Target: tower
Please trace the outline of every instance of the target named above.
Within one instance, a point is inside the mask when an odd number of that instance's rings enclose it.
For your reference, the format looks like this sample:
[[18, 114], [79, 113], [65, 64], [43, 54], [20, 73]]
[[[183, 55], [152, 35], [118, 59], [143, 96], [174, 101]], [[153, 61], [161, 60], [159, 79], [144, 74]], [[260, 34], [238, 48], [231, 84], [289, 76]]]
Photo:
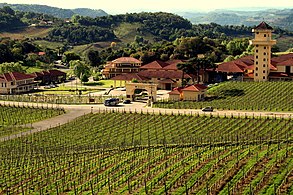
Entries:
[[272, 36], [273, 28], [263, 21], [258, 26], [251, 30], [255, 33], [255, 37], [254, 39], [250, 41], [250, 44], [254, 45], [254, 81], [268, 81], [268, 77], [270, 72], [271, 60], [271, 49], [272, 45], [276, 44], [276, 40], [272, 40]]

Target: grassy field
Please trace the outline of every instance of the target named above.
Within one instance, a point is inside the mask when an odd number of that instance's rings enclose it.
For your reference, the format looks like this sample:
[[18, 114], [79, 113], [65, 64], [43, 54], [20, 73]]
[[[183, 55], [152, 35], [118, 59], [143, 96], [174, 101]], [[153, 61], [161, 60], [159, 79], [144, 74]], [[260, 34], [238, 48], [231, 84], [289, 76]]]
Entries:
[[48, 41], [44, 40], [37, 40], [33, 42], [42, 48], [57, 49], [63, 46], [63, 43], [57, 42]]
[[211, 116], [165, 115], [159, 115], [132, 113], [118, 113], [110, 111], [86, 115], [68, 124], [21, 138], [1, 143], [0, 152], [1, 163], [0, 168], [0, 183], [6, 183], [0, 186], [0, 194], [65, 194], [210, 194], [293, 194], [293, 184], [292, 180], [293, 172], [293, 124], [292, 119], [258, 118], [227, 118]]
[[42, 38], [47, 36], [49, 31], [51, 30], [51, 28], [37, 27], [26, 27], [26, 28], [15, 30], [11, 32], [8, 32], [0, 33], [0, 37], [10, 37], [12, 39], [22, 39], [31, 38], [35, 38], [39, 37]]
[[114, 32], [118, 39], [122, 41], [124, 43], [129, 43], [133, 42], [136, 35], [141, 36], [143, 36], [145, 40], [150, 40], [148, 41], [153, 42], [153, 38], [154, 36], [148, 33], [149, 34], [147, 34], [143, 32], [142, 31], [142, 35], [140, 32], [137, 32], [137, 28], [140, 28], [141, 26], [141, 24], [137, 23], [121, 23], [119, 26], [114, 29]]
[[207, 106], [211, 106], [217, 109], [230, 110], [251, 110], [274, 111], [293, 111], [293, 82], [224, 82], [226, 83], [221, 83], [217, 86], [208, 89], [208, 95], [211, 96], [204, 101], [200, 102], [184, 101], [176, 102], [164, 101], [158, 102], [154, 104], [155, 107], [172, 108], [199, 109]]

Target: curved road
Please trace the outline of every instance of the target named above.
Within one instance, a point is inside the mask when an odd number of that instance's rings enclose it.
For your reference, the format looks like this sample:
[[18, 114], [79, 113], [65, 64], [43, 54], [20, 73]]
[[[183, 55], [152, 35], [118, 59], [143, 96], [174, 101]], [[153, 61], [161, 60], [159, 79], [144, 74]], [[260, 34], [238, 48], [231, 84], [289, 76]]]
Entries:
[[[36, 132], [45, 130], [49, 128], [61, 125], [71, 121], [83, 115], [91, 112], [96, 113], [101, 111], [110, 110], [114, 110], [120, 112], [127, 112], [152, 113], [159, 114], [157, 113], [168, 114], [183, 114], [198, 115], [196, 114], [204, 115], [227, 116], [242, 116], [270, 117], [274, 117], [293, 118], [293, 112], [261, 112], [256, 111], [250, 112], [246, 111], [226, 110], [221, 111], [216, 109], [214, 112], [204, 112], [200, 110], [190, 109], [172, 109], [156, 108], [146, 107], [144, 103], [134, 102], [131, 104], [123, 105], [121, 104], [115, 107], [106, 107], [102, 104], [82, 105], [53, 105], [49, 104], [49, 107], [61, 107], [65, 109], [67, 113], [52, 118], [37, 122], [32, 124], [32, 130], [0, 138], [0, 141], [3, 141], [12, 139], [26, 135]], [[48, 104], [33, 103], [21, 102], [10, 102], [0, 101], [0, 104], [4, 105], [8, 105], [27, 106], [41, 107], [42, 106], [47, 107]]]

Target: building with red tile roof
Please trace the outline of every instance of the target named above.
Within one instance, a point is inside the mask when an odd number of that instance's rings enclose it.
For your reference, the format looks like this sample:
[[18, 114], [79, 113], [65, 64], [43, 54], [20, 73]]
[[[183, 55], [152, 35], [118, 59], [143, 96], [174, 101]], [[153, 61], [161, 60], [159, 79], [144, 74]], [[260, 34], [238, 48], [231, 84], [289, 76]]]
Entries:
[[23, 93], [28, 92], [32, 90], [38, 86], [38, 82], [35, 82], [34, 79], [36, 77], [30, 74], [26, 74], [17, 72], [8, 72], [10, 73], [5, 73], [0, 75], [0, 94], [12, 94]]
[[169, 94], [169, 100], [174, 101], [184, 100], [189, 101], [199, 101], [203, 100], [207, 91], [207, 87], [203, 85], [199, 84], [196, 84], [192, 85], [188, 85], [184, 87], [182, 87], [174, 88], [171, 92], [167, 93]]
[[102, 73], [103, 77], [108, 79], [114, 77], [118, 75], [130, 73], [135, 73], [139, 72], [139, 68], [141, 67], [142, 63], [141, 61], [136, 59], [132, 57], [121, 57], [109, 62], [107, 62], [107, 63], [102, 71]]
[[[237, 76], [237, 80], [253, 80], [254, 78], [254, 60], [249, 58], [254, 57], [252, 56], [245, 56], [247, 57], [239, 58], [239, 59], [228, 62], [220, 63], [216, 69], [217, 73], [225, 73], [225, 75], [234, 75], [235, 79]], [[270, 64], [269, 62], [270, 71], [269, 76], [269, 80], [292, 80], [293, 78], [293, 53], [290, 53], [286, 54], [275, 57], [272, 58]]]
[[39, 81], [41, 85], [56, 83], [61, 83], [65, 81], [66, 79], [66, 73], [59, 70], [47, 70], [49, 71], [44, 71], [32, 73], [31, 75], [32, 75], [35, 77], [35, 81]]
[[[161, 60], [156, 60], [152, 62], [142, 66], [139, 68], [139, 72], [135, 73], [130, 73], [116, 76], [110, 79], [115, 81], [120, 81], [120, 85], [122, 85], [123, 81], [125, 83], [134, 79], [138, 80], [140, 82], [145, 82], [157, 84], [159, 89], [162, 89], [171, 90], [172, 88], [181, 86], [182, 81], [182, 77], [184, 77], [184, 79], [190, 79], [190, 81], [192, 77], [177, 68], [177, 64], [182, 62], [182, 60], [170, 60], [166, 62], [160, 61]], [[114, 82], [114, 87], [116, 87], [116, 85]]]

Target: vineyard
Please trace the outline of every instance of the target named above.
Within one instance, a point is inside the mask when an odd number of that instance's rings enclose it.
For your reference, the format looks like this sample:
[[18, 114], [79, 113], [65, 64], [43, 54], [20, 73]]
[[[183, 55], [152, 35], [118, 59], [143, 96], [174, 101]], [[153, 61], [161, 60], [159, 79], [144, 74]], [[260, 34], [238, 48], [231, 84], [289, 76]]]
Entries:
[[217, 109], [230, 110], [250, 110], [273, 111], [293, 111], [293, 82], [226, 82], [218, 85], [208, 90], [208, 95], [211, 96], [204, 101], [200, 102], [183, 101], [177, 102], [173, 102], [165, 100], [160, 101], [154, 104], [154, 107], [168, 108], [185, 109], [199, 109], [207, 106], [211, 106]]
[[113, 111], [100, 111], [100, 113], [85, 115], [67, 124], [27, 136], [3, 142], [0, 147], [0, 194], [163, 194], [289, 194], [293, 193], [293, 119], [289, 118], [231, 117], [188, 115], [172, 115], [132, 113], [120, 113]]
[[[113, 96], [106, 96], [100, 95], [96, 96], [84, 95], [64, 95], [48, 94], [46, 95], [42, 94], [38, 94], [30, 95], [32, 94], [27, 95], [21, 94], [23, 95], [0, 95], [0, 100], [6, 101], [27, 102], [31, 102], [47, 104], [86, 104], [95, 103], [100, 104], [104, 102], [104, 100], [110, 97], [115, 97]], [[122, 99], [123, 99], [122, 95], [121, 97], [116, 97]]]
[[61, 108], [41, 107], [35, 107], [27, 105], [28, 106], [19, 106], [15, 104], [11, 105], [1, 105], [0, 103], [0, 137], [9, 135], [24, 131], [30, 129], [30, 125], [35, 122], [39, 121], [59, 115], [64, 113], [64, 110], [60, 109]]

